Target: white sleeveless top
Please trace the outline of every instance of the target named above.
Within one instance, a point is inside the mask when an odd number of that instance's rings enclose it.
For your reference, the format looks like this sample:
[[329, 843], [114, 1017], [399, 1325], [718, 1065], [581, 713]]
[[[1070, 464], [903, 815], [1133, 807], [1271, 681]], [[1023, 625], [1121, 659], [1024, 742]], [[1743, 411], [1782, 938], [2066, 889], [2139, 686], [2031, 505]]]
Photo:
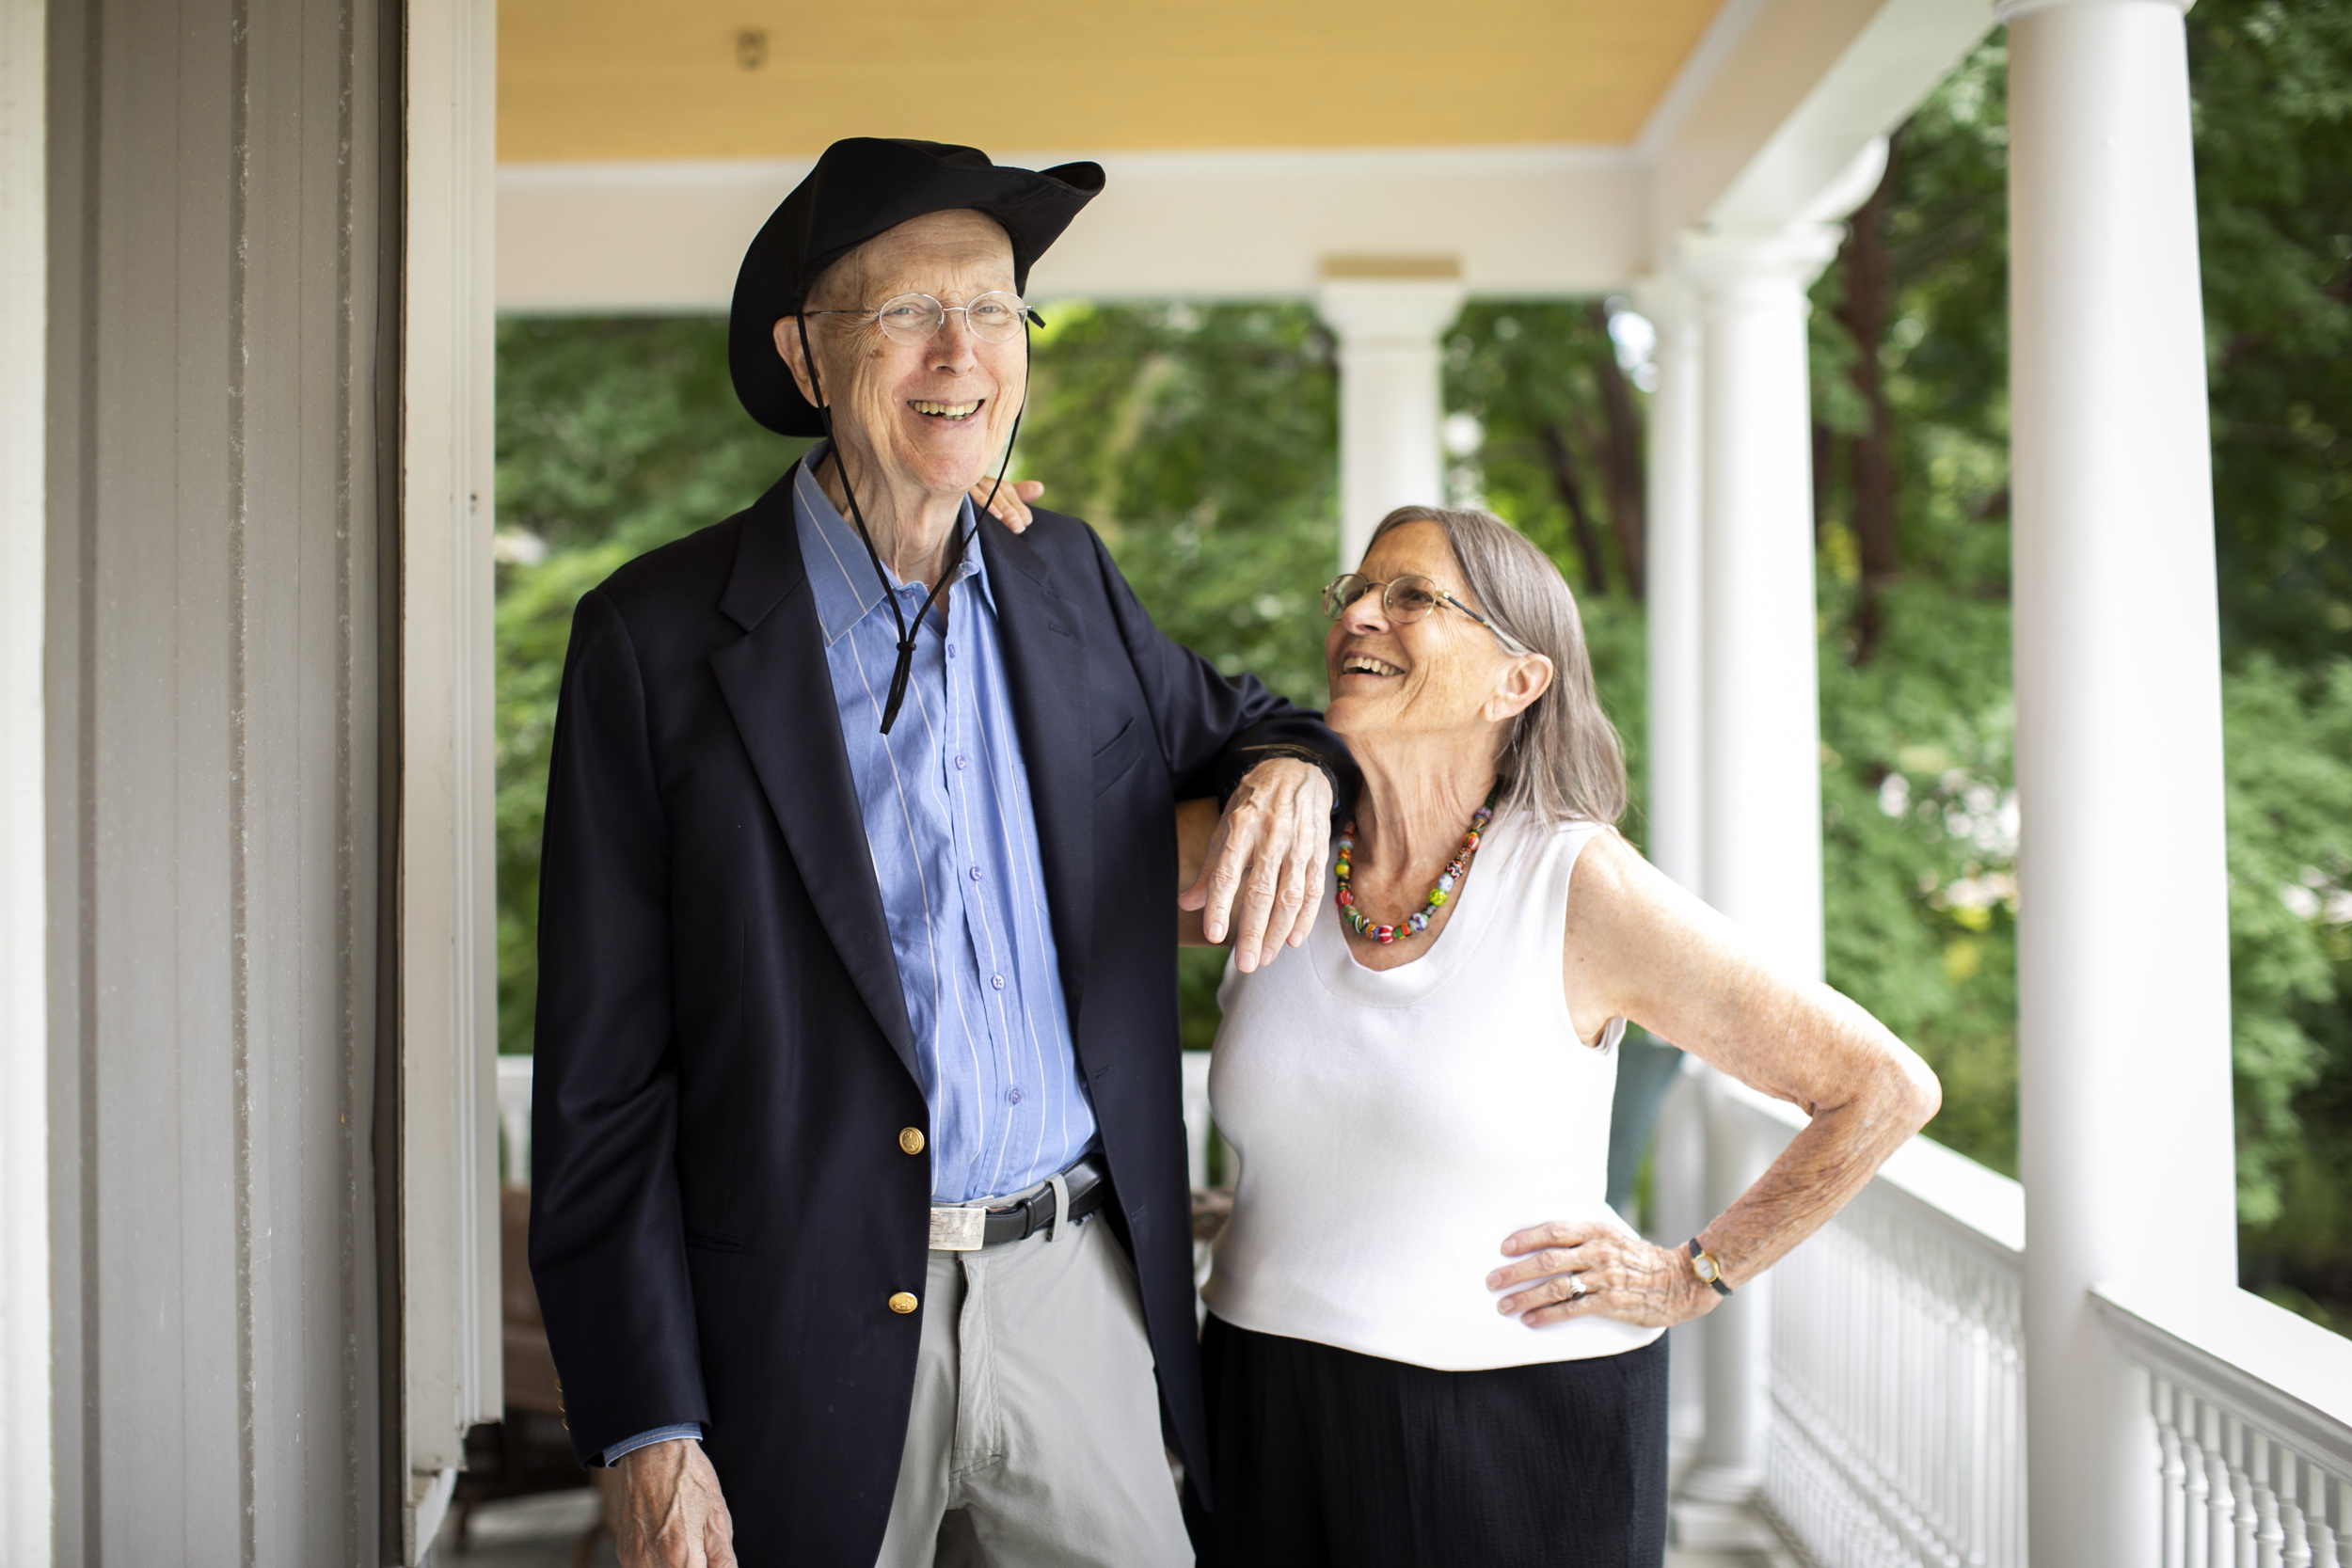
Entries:
[[1419, 959], [1384, 973], [1362, 968], [1348, 949], [1328, 883], [1307, 945], [1246, 976], [1228, 965], [1210, 1081], [1215, 1120], [1241, 1164], [1232, 1220], [1217, 1241], [1203, 1296], [1210, 1309], [1233, 1325], [1434, 1369], [1465, 1370], [1595, 1357], [1642, 1347], [1663, 1331], [1591, 1316], [1534, 1329], [1498, 1311], [1485, 1275], [1508, 1261], [1500, 1248], [1511, 1232], [1549, 1220], [1602, 1220], [1632, 1233], [1605, 1203], [1611, 1107], [1623, 1020], [1612, 1020], [1597, 1048], [1577, 1039], [1564, 1001], [1564, 914], [1573, 864], [1599, 826], [1584, 822], [1540, 830], [1523, 813], [1494, 821], [1450, 920]]

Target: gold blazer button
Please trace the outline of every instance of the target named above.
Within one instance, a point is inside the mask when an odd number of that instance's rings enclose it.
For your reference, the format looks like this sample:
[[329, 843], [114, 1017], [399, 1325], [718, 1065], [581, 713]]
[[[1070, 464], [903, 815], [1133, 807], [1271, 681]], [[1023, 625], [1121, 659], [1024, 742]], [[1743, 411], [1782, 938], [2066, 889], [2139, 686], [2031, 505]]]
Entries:
[[909, 1156], [920, 1154], [926, 1146], [925, 1135], [919, 1129], [908, 1127], [901, 1130], [898, 1136], [898, 1147]]
[[888, 1299], [887, 1305], [892, 1312], [902, 1315], [911, 1314], [917, 1310], [918, 1303], [917, 1298], [912, 1293], [902, 1291], [892, 1294]]

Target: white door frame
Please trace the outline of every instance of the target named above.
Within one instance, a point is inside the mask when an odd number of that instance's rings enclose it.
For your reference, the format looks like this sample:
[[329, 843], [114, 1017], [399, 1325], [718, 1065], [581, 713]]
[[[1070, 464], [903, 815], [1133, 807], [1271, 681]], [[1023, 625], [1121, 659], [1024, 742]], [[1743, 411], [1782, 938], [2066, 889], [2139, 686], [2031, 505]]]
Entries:
[[45, 596], [47, 309], [46, 0], [0, 0], [0, 1561], [33, 1563], [51, 1558], [53, 1498], [46, 974], [47, 927], [43, 614]]
[[496, 0], [410, 0], [406, 3], [400, 431], [400, 746], [398, 964], [400, 1312], [399, 1353], [405, 1561], [418, 1561], [445, 1513], [469, 1426], [500, 1418], [502, 1405], [497, 1183], [492, 588]]

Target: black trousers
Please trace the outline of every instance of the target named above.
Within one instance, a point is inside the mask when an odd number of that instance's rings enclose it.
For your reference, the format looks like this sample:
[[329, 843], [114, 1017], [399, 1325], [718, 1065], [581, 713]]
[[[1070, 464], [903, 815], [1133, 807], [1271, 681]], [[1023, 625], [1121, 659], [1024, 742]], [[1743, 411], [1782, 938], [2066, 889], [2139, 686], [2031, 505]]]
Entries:
[[1193, 1520], [1201, 1568], [1424, 1568], [1454, 1564], [1510, 1568], [1661, 1568], [1665, 1545], [1667, 1477], [1668, 1341], [1608, 1357], [1464, 1372], [1437, 1370], [1234, 1327], [1211, 1315], [1202, 1338], [1216, 1509]]

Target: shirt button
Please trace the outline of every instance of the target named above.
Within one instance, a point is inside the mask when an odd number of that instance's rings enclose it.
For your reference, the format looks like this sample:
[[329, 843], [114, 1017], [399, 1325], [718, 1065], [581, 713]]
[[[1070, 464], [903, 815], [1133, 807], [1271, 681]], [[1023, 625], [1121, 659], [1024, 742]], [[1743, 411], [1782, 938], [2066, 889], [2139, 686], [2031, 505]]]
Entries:
[[911, 1156], [919, 1154], [925, 1147], [926, 1140], [923, 1132], [915, 1127], [903, 1128], [898, 1137], [898, 1144], [903, 1152]]
[[1023, 1089], [1016, 1085], [1009, 1090], [1008, 1097], [1010, 1103], [1018, 1104], [1023, 1101], [1024, 1095]]
[[886, 1302], [890, 1310], [900, 1315], [913, 1314], [919, 1305], [916, 1296], [909, 1292], [901, 1291], [892, 1294]]
[[992, 975], [991, 982], [993, 989], [1001, 991], [1005, 987], [1005, 977], [1001, 974]]
[[956, 645], [951, 641], [946, 644], [946, 649], [947, 657], [952, 657], [956, 656]]
[[982, 873], [981, 868], [975, 866], [970, 868], [969, 875], [971, 880], [977, 882], [982, 879]]
[[959, 755], [954, 758], [954, 765], [960, 771], [967, 767], [967, 758], [963, 755]]

